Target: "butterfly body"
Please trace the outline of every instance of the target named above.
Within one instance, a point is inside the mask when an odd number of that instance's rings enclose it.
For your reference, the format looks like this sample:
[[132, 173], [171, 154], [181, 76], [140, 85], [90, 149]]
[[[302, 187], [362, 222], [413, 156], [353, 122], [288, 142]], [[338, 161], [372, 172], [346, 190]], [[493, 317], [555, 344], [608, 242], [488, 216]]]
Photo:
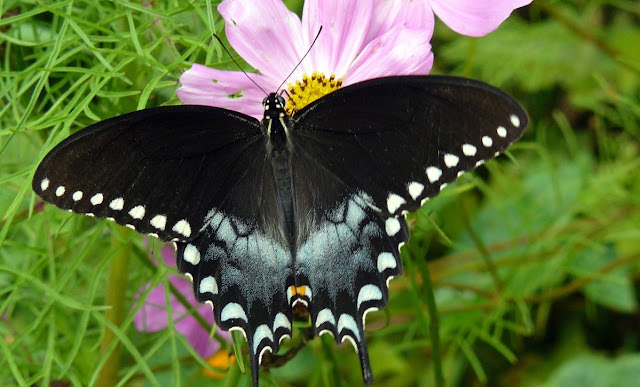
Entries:
[[265, 113], [262, 121], [229, 110], [202, 106], [170, 106], [143, 110], [99, 122], [72, 135], [46, 155], [34, 175], [33, 188], [44, 200], [71, 211], [109, 219], [177, 245], [177, 268], [192, 278], [197, 300], [213, 304], [217, 324], [224, 330], [242, 330], [248, 342], [254, 384], [258, 383], [258, 368], [264, 352], [278, 353], [281, 340], [292, 335], [292, 307], [299, 302], [308, 308], [314, 334], [330, 333], [337, 342], [350, 341], [359, 355], [364, 381], [372, 382], [364, 330], [366, 313], [384, 308], [388, 300], [388, 281], [402, 272], [399, 248], [410, 238], [403, 214], [413, 211], [464, 172], [497, 155], [521, 136], [527, 124], [526, 112], [511, 97], [484, 83], [453, 77], [411, 76], [374, 79], [343, 88], [315, 101], [292, 116], [285, 114], [283, 98], [271, 93], [263, 102]]

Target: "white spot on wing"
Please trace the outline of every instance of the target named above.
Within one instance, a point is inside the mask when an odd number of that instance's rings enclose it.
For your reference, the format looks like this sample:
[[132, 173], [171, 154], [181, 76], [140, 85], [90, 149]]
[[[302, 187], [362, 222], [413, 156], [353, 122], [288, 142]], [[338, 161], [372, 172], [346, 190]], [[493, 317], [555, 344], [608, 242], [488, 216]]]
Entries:
[[379, 310], [377, 307], [372, 307], [367, 309], [366, 309], [363, 314], [362, 318], [363, 322], [363, 330], [364, 330], [366, 323], [366, 318], [368, 313], [371, 312]]
[[350, 330], [358, 341], [360, 340], [360, 336], [358, 328], [356, 323], [354, 319], [351, 315], [347, 314], [342, 314], [339, 319], [337, 327], [339, 333], [346, 329]]
[[374, 300], [382, 300], [382, 293], [378, 287], [371, 284], [369, 284], [362, 287], [359, 292], [357, 300], [357, 307], [359, 310], [362, 303]]
[[140, 205], [133, 207], [129, 212], [129, 214], [132, 218], [137, 219], [141, 219], [144, 217], [145, 211], [145, 207], [141, 205]]
[[400, 222], [395, 218], [388, 218], [385, 223], [385, 227], [386, 231], [389, 236], [394, 236], [401, 228]]
[[393, 214], [399, 207], [406, 203], [405, 199], [398, 195], [393, 193], [390, 193], [387, 199], [387, 205], [389, 213]]
[[281, 312], [276, 315], [276, 316], [274, 320], [273, 331], [274, 332], [275, 332], [280, 328], [284, 328], [290, 331], [291, 329], [291, 323], [287, 317], [282, 313]]
[[305, 285], [301, 287], [304, 289], [304, 293], [306, 297], [310, 300], [312, 300], [312, 292], [310, 287]]
[[407, 187], [409, 193], [412, 198], [412, 199], [416, 200], [420, 196], [424, 189], [424, 185], [418, 182], [411, 182]]
[[442, 175], [442, 170], [436, 167], [432, 166], [426, 169], [426, 173], [428, 178], [431, 183], [433, 183], [439, 180]]
[[83, 192], [81, 191], [77, 191], [72, 195], [72, 199], [75, 201], [78, 201], [82, 199], [83, 195]]
[[103, 194], [101, 193], [96, 193], [90, 200], [90, 201], [93, 205], [97, 205], [102, 203], [104, 198]]
[[191, 235], [191, 231], [190, 224], [184, 219], [182, 219], [175, 224], [172, 229], [174, 231], [185, 236], [185, 237], [189, 237]]
[[491, 147], [493, 143], [491, 137], [487, 136], [483, 136], [482, 138], [482, 142], [485, 147]]
[[379, 254], [377, 262], [377, 267], [379, 272], [381, 273], [385, 270], [389, 268], [395, 269], [397, 265], [396, 260], [392, 253], [387, 252], [383, 252]]
[[48, 189], [50, 182], [48, 178], [46, 178], [41, 181], [40, 187], [42, 191], [46, 191]]
[[193, 245], [192, 244], [188, 244], [185, 249], [183, 254], [184, 260], [192, 264], [193, 265], [197, 265], [200, 261], [200, 253], [197, 248]]
[[208, 276], [203, 279], [202, 279], [200, 283], [199, 288], [200, 293], [211, 293], [215, 295], [218, 294], [218, 288], [217, 283], [214, 277], [212, 276]]
[[496, 131], [497, 133], [500, 137], [505, 138], [507, 136], [507, 132], [505, 128], [501, 126], [499, 126]]
[[151, 219], [150, 224], [154, 227], [160, 230], [164, 230], [166, 226], [167, 219], [165, 215], [156, 215]]
[[267, 345], [261, 350], [258, 356], [258, 363], [260, 366], [262, 359], [262, 358], [265, 352], [268, 351], [271, 353], [273, 353], [272, 347]]
[[113, 199], [109, 205], [110, 208], [117, 211], [122, 210], [124, 206], [124, 200], [121, 196], [120, 198]]
[[331, 325], [335, 326], [336, 322], [335, 323], [335, 318], [332, 311], [328, 308], [325, 308], [319, 312], [316, 318], [316, 328], [317, 328], [322, 324], [328, 321]]
[[56, 190], [55, 194], [56, 194], [57, 197], [61, 197], [65, 192], [65, 187], [63, 186], [59, 186]]
[[349, 335], [345, 335], [342, 340], [343, 343], [346, 340], [348, 340], [351, 344], [357, 353], [359, 353], [359, 351], [356, 343], [354, 339], [354, 338]]
[[512, 123], [514, 127], [518, 128], [520, 125], [520, 120], [517, 115], [512, 114], [510, 117], [511, 123]]
[[456, 155], [450, 154], [445, 154], [444, 157], [444, 161], [446, 166], [450, 168], [457, 166], [459, 159]]
[[292, 289], [292, 287], [290, 286], [288, 287], [287, 288], [287, 295], [288, 303], [291, 304], [291, 300], [293, 296]]
[[[237, 303], [228, 303], [223, 309], [221, 313], [221, 321], [225, 321], [233, 319], [240, 319], [248, 322], [247, 316], [243, 308]], [[246, 337], [246, 332], [245, 335]]]
[[[255, 331], [253, 341], [253, 350], [255, 354], [259, 345], [264, 339], [269, 339], [273, 343], [273, 335], [270, 329], [266, 324], [261, 324]], [[260, 352], [263, 353], [264, 349]], [[260, 363], [260, 358], [259, 361]]]
[[468, 144], [463, 144], [462, 147], [463, 154], [470, 157], [475, 155], [477, 151], [477, 149], [474, 145]]

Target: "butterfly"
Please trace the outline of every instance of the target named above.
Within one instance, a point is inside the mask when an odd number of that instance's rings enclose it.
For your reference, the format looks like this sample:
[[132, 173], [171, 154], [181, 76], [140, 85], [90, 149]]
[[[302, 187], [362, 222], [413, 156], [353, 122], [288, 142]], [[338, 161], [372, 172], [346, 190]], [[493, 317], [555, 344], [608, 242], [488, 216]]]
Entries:
[[282, 340], [292, 335], [292, 307], [299, 302], [308, 309], [314, 334], [330, 333], [337, 342], [351, 341], [358, 355], [365, 384], [373, 382], [364, 331], [366, 313], [386, 307], [389, 280], [402, 272], [400, 249], [410, 236], [404, 215], [415, 210], [463, 173], [474, 168], [503, 151], [521, 136], [528, 123], [526, 111], [511, 97], [492, 86], [473, 80], [443, 76], [397, 76], [370, 80], [346, 86], [319, 99], [291, 115], [285, 113], [285, 98], [274, 92], [263, 100], [264, 118], [260, 121], [241, 113], [214, 107], [189, 105], [149, 108], [98, 122], [68, 137], [47, 154], [35, 172], [32, 189], [46, 201], [68, 211], [113, 220], [117, 223], [176, 244], [178, 269], [192, 279], [195, 298], [212, 306], [217, 324], [224, 330], [241, 330], [247, 341], [254, 385], [258, 384], [259, 367], [265, 351], [277, 353]]

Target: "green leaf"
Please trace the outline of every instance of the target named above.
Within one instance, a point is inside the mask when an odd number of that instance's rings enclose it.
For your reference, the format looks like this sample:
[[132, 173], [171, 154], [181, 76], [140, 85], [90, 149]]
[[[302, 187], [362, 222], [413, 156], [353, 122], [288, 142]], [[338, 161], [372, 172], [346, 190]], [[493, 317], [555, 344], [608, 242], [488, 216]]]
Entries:
[[231, 331], [233, 347], [238, 366], [241, 372], [243, 373], [247, 372], [245, 371], [244, 358], [242, 353], [242, 349], [245, 339], [242, 333], [236, 330]]
[[579, 276], [594, 276], [596, 279], [584, 287], [583, 292], [588, 299], [596, 303], [623, 313], [632, 313], [636, 311], [638, 306], [635, 296], [633, 284], [630, 277], [630, 268], [627, 266], [622, 266], [603, 273], [602, 269], [616, 259], [618, 254], [612, 245], [599, 245], [582, 251], [574, 263], [573, 268]]

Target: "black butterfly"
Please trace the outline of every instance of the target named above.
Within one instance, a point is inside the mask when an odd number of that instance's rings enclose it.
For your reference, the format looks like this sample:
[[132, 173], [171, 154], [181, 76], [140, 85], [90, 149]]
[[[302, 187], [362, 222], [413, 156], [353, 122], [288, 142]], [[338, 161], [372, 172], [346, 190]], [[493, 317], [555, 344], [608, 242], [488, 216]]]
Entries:
[[298, 302], [308, 306], [315, 334], [330, 333], [338, 343], [349, 339], [359, 355], [365, 383], [372, 383], [364, 329], [366, 312], [386, 307], [389, 279], [402, 273], [399, 249], [410, 236], [403, 216], [437, 194], [456, 177], [495, 156], [520, 137], [527, 124], [527, 114], [517, 102], [496, 88], [468, 79], [437, 76], [406, 76], [375, 79], [344, 87], [317, 100], [291, 116], [284, 113], [284, 98], [274, 93], [264, 99], [265, 118], [261, 121], [237, 112], [206, 106], [167, 106], [138, 111], [96, 123], [67, 138], [45, 157], [34, 175], [33, 188], [43, 199], [67, 210], [108, 219], [166, 241], [176, 241], [178, 269], [192, 278], [197, 300], [214, 304], [215, 320], [223, 330], [242, 330], [248, 342], [254, 386], [258, 383], [259, 364], [265, 351], [277, 352], [282, 339], [291, 335], [292, 306]]

